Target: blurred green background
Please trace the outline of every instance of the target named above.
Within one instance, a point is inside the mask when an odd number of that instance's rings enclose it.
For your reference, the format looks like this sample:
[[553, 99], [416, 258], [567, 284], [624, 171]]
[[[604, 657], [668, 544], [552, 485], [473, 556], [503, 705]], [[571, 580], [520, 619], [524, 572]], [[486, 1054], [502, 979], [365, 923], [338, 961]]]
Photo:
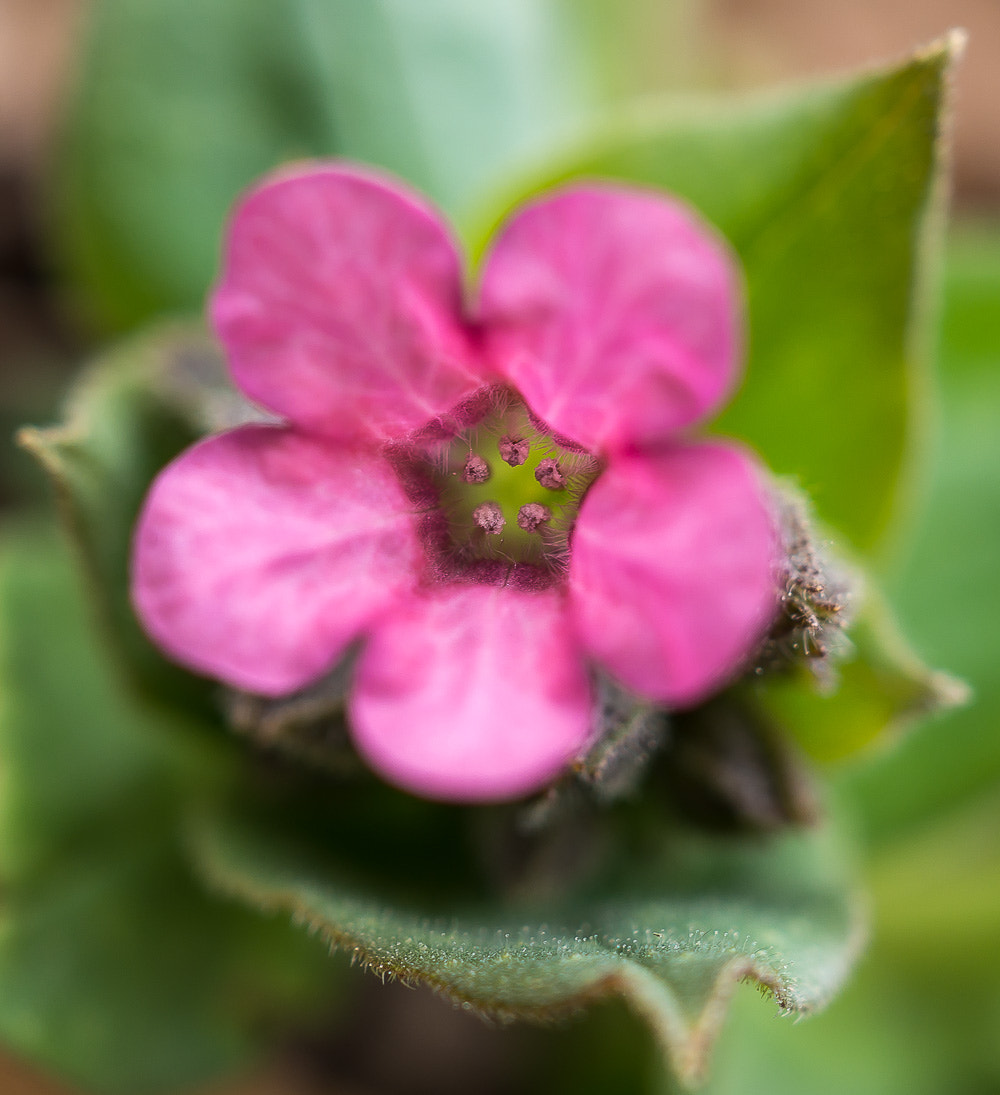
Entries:
[[[971, 32], [955, 98], [953, 221], [944, 269], [940, 332], [935, 341], [931, 444], [882, 575], [905, 632], [927, 661], [971, 682], [976, 703], [924, 725], [897, 744], [833, 773], [867, 849], [876, 938], [855, 979], [826, 1014], [800, 1025], [782, 1021], [749, 990], [740, 991], [716, 1055], [709, 1092], [983, 1094], [1000, 1091], [1000, 676], [995, 669], [1000, 598], [994, 574], [1000, 540], [1000, 133], [995, 74], [1000, 68], [1000, 12], [994, 0], [851, 0], [835, 6], [812, 0], [506, 0], [200, 0], [0, 0], [0, 429], [53, 420], [66, 383], [85, 356], [110, 336], [161, 314], [196, 310], [215, 263], [219, 223], [236, 189], [276, 162], [321, 149], [372, 160], [414, 180], [463, 222], [518, 172], [610, 108], [660, 92], [746, 89], [892, 58], [958, 24]], [[291, 1052], [270, 1070], [226, 1091], [250, 1093], [523, 1091], [524, 1068], [549, 1051], [533, 1075], [553, 1091], [638, 1091], [656, 1071], [645, 1036], [612, 1004], [555, 1032], [490, 1030], [423, 993], [373, 984], [363, 987], [357, 1017], [324, 1051], [338, 1084], [320, 1076], [316, 1052]], [[10, 449], [0, 463], [4, 523], [48, 504], [46, 489], [26, 458]], [[13, 1060], [0, 1064], [0, 1091], [7, 1095], [68, 1091]], [[158, 254], [156, 264], [137, 259], [138, 246]]]

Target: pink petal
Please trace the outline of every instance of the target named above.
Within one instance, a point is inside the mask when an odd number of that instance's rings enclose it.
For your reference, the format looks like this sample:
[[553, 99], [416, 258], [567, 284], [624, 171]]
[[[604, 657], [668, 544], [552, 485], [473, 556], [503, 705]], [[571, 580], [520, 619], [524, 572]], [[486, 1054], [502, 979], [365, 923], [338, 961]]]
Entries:
[[753, 458], [728, 443], [681, 444], [655, 453], [616, 456], [585, 498], [573, 538], [570, 577], [574, 615], [582, 641], [598, 661], [636, 693], [674, 706], [689, 705], [714, 692], [741, 666], [777, 611], [778, 542], [775, 521]]
[[212, 302], [212, 322], [227, 350], [235, 381], [248, 396], [297, 424], [336, 438], [401, 436], [450, 408], [477, 385], [461, 317], [461, 268], [455, 247], [437, 214], [399, 185], [353, 169], [325, 166], [273, 177], [243, 198], [231, 223], [222, 276]]
[[354, 638], [412, 584], [418, 549], [407, 504], [389, 466], [376, 457], [362, 455], [278, 427], [249, 426], [202, 441], [162, 471], [149, 494], [137, 529], [133, 570], [133, 602], [146, 629], [167, 652], [191, 668], [253, 692], [278, 696], [305, 685], [330, 667]]
[[723, 241], [686, 207], [657, 193], [613, 187], [569, 187], [522, 210], [505, 226], [486, 262], [481, 293], [481, 316], [489, 334], [492, 362], [522, 393], [532, 410], [553, 429], [595, 450], [662, 438], [716, 409], [731, 389], [737, 376], [741, 321], [739, 278], [734, 260]]
[[491, 586], [462, 585], [439, 589], [434, 596], [415, 598], [374, 630], [360, 661], [350, 712], [357, 746], [376, 769], [392, 782], [424, 796], [459, 801], [497, 800], [522, 795], [547, 783], [581, 750], [589, 735], [589, 681], [566, 619], [564, 602], [557, 592], [527, 593]]

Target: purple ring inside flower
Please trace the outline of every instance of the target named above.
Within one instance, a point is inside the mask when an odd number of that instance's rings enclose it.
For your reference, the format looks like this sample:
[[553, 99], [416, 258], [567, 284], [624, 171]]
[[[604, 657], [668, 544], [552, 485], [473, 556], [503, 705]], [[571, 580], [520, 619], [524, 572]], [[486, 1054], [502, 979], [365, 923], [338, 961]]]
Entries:
[[[452, 439], [421, 436], [389, 447], [389, 459], [415, 503], [426, 510], [420, 529], [430, 575], [438, 582], [476, 580], [525, 589], [543, 589], [567, 578], [571, 535], [584, 494], [601, 471], [601, 461], [578, 446], [566, 448], [531, 415], [523, 401], [508, 386], [492, 385], [482, 390], [449, 416], [457, 432]], [[553, 487], [544, 472], [553, 464], [560, 469], [561, 482]]]

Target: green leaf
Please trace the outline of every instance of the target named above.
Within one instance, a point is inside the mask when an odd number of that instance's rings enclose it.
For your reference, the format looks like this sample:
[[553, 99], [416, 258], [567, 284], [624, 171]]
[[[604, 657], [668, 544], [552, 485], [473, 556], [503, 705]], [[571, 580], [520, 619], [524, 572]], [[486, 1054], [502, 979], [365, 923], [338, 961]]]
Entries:
[[315, 1005], [329, 977], [318, 943], [246, 909], [209, 898], [192, 877], [180, 851], [180, 808], [219, 782], [226, 765], [176, 726], [121, 692], [90, 635], [86, 614], [60, 544], [51, 531], [7, 529], [0, 557], [0, 1042], [92, 1091], [138, 1095], [206, 1081], [248, 1061], [261, 1048], [261, 1024]]
[[104, 0], [92, 10], [89, 40], [69, 123], [59, 186], [60, 221], [73, 269], [111, 324], [127, 327], [160, 312], [199, 309], [216, 266], [224, 218], [236, 195], [260, 175], [287, 160], [336, 155], [372, 162], [402, 175], [450, 208], [464, 204], [499, 170], [540, 149], [576, 119], [585, 102], [583, 49], [572, 33], [574, 21], [556, 0], [509, 0], [502, 4], [471, 5], [462, 0], [340, 0], [333, 4], [318, 0], [211, 0]]
[[850, 774], [850, 789], [862, 805], [873, 839], [888, 840], [996, 784], [1000, 771], [1000, 679], [996, 671], [995, 635], [1000, 608], [995, 577], [1000, 528], [1000, 481], [994, 471], [1000, 464], [1000, 436], [996, 427], [1000, 396], [1000, 228], [962, 231], [951, 250], [946, 273], [939, 384], [941, 405], [930, 486], [913, 536], [913, 551], [887, 574], [887, 590], [904, 626], [929, 656], [962, 676], [972, 686], [973, 704], [916, 730], [894, 751], [879, 758], [877, 763]]
[[194, 839], [196, 858], [206, 878], [221, 890], [267, 910], [285, 912], [378, 972], [428, 984], [459, 1004], [503, 1019], [548, 1017], [572, 1010], [603, 996], [621, 996], [649, 1023], [678, 1073], [690, 1081], [700, 1074], [729, 998], [740, 980], [754, 979], [788, 1011], [807, 1013], [825, 1004], [847, 974], [859, 944], [858, 917], [839, 852], [827, 835], [796, 833], [769, 842], [714, 839], [661, 826], [618, 858], [614, 872], [598, 889], [573, 901], [519, 906], [468, 904], [457, 915], [358, 884], [355, 870], [299, 838], [278, 833], [272, 816], [265, 825], [234, 813], [201, 817]]
[[[82, 560], [100, 611], [100, 620], [133, 679], [145, 693], [203, 714], [213, 710], [207, 685], [167, 662], [143, 633], [130, 607], [128, 583], [132, 530], [146, 492], [155, 474], [208, 425], [203, 406], [195, 399], [193, 375], [221, 373], [217, 352], [202, 333], [173, 325], [130, 340], [103, 355], [82, 377], [70, 397], [64, 425], [48, 429], [24, 429], [19, 440], [40, 462], [53, 481], [62, 516]], [[225, 408], [226, 393], [221, 381], [210, 390], [219, 406]]]
[[[727, 237], [743, 262], [748, 292], [749, 357], [744, 385], [717, 423], [718, 430], [753, 444], [776, 473], [796, 477], [815, 503], [819, 516], [860, 551], [873, 551], [889, 527], [910, 444], [923, 283], [933, 254], [927, 245], [940, 162], [940, 133], [947, 73], [961, 40], [953, 36], [901, 65], [848, 80], [733, 101], [675, 101], [660, 109], [644, 110], [543, 167], [501, 202], [488, 227], [524, 197], [569, 179], [596, 176], [663, 188], [688, 200]], [[473, 232], [481, 247], [487, 233]]]
[[869, 591], [858, 619], [851, 624], [847, 649], [836, 663], [834, 683], [828, 687], [806, 668], [749, 684], [740, 690], [784, 732], [791, 735], [811, 758], [823, 762], [837, 761], [857, 753], [875, 742], [896, 737], [920, 719], [967, 702], [969, 692], [961, 682], [944, 673], [932, 671], [913, 653], [895, 628], [887, 606]]

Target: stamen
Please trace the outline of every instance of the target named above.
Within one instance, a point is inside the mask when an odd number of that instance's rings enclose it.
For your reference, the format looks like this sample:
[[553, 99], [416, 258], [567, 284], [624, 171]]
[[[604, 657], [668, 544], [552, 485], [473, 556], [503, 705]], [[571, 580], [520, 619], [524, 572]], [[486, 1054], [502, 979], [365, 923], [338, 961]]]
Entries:
[[547, 458], [540, 461], [535, 470], [535, 478], [542, 487], [549, 490], [563, 490], [566, 485], [566, 477], [558, 461], [551, 458]]
[[530, 503], [521, 507], [518, 513], [517, 520], [518, 526], [527, 533], [535, 532], [543, 524], [551, 520], [552, 514], [551, 510], [547, 507], [538, 503]]
[[491, 470], [487, 462], [480, 456], [473, 453], [468, 456], [463, 469], [462, 477], [465, 482], [471, 484], [483, 484], [490, 478]]
[[527, 439], [510, 435], [504, 435], [498, 442], [499, 453], [502, 459], [513, 468], [523, 465], [527, 460], [530, 450], [530, 444]]
[[475, 508], [472, 515], [476, 524], [488, 534], [496, 535], [500, 533], [505, 526], [506, 522], [500, 507], [496, 502], [488, 501], [482, 503]]

